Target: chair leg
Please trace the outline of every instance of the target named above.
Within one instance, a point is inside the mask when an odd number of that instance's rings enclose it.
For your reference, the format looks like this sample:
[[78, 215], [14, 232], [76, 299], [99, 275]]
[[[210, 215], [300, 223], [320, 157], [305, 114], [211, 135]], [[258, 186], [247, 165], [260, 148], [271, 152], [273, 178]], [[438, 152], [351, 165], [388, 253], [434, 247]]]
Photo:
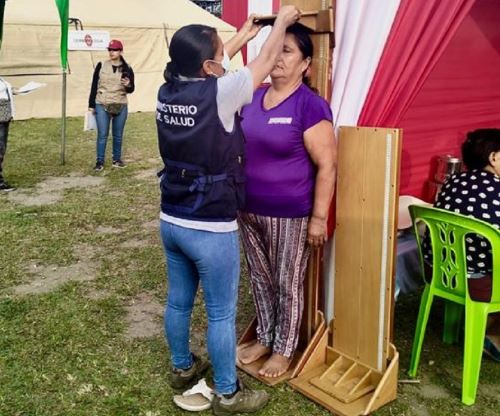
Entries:
[[484, 342], [487, 321], [488, 315], [481, 303], [477, 302], [472, 302], [466, 305], [464, 356], [464, 362], [462, 386], [462, 402], [467, 405], [471, 405], [475, 403], [477, 389], [479, 378]]
[[456, 343], [459, 341], [460, 330], [462, 321], [462, 317], [464, 312], [464, 306], [460, 304], [447, 300], [445, 302], [444, 331], [443, 332], [443, 342], [447, 344], [451, 344]]
[[410, 367], [408, 373], [410, 377], [415, 377], [416, 375], [419, 363], [421, 350], [429, 315], [432, 304], [433, 298], [434, 297], [431, 291], [430, 285], [426, 285], [422, 294], [417, 322], [415, 332], [410, 363]]

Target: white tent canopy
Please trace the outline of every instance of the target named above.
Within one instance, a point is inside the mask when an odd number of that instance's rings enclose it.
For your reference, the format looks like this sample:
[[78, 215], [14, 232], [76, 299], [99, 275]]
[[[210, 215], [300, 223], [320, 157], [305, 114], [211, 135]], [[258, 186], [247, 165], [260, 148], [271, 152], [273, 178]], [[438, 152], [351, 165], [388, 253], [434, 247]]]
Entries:
[[[177, 29], [188, 24], [199, 23], [215, 27], [224, 41], [236, 33], [234, 28], [187, 0], [71, 0], [69, 16], [80, 20], [85, 30], [109, 30], [110, 37], [120, 39], [124, 44], [124, 57], [134, 70], [136, 77], [136, 92], [130, 96], [129, 111], [154, 111], [157, 89], [163, 81], [163, 71], [168, 60], [168, 41]], [[5, 77], [13, 86], [18, 87], [29, 81], [45, 82], [48, 86], [27, 96], [16, 98], [16, 119], [55, 117], [61, 116], [61, 85], [62, 81], [59, 50], [60, 40], [60, 25], [59, 16], [54, 0], [9, 0], [6, 4], [4, 23], [4, 34], [0, 56], [0, 75]], [[69, 51], [68, 56], [69, 67], [67, 101], [67, 116], [81, 116], [86, 109], [92, 76], [96, 64], [107, 57], [107, 52], [95, 51]], [[233, 62], [237, 66], [241, 66], [241, 55]]]

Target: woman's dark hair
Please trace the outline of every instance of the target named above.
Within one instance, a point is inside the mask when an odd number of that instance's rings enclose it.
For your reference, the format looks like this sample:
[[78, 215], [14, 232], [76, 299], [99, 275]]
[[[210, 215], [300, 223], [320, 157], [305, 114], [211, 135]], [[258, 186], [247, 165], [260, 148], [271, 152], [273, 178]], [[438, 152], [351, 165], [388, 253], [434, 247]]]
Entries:
[[[310, 32], [303, 26], [299, 24], [293, 24], [287, 28], [286, 33], [293, 35], [299, 49], [302, 54], [303, 59], [309, 58], [312, 60], [314, 50], [313, 49], [313, 44], [309, 34]], [[307, 69], [303, 74], [303, 83], [304, 83], [311, 88], [310, 79], [306, 77]]]
[[167, 65], [164, 75], [166, 82], [171, 81], [173, 77], [180, 75], [188, 77], [198, 77], [204, 61], [208, 59], [213, 59], [215, 55], [218, 44], [218, 38], [216, 28], [198, 24], [191, 24], [183, 27], [176, 31], [171, 40], [169, 48], [169, 53], [171, 60]]
[[492, 128], [486, 129], [478, 129], [467, 133], [466, 139], [462, 146], [462, 158], [465, 165], [469, 170], [478, 169], [482, 169], [489, 165], [489, 157], [491, 153], [495, 153], [500, 151], [500, 129]]

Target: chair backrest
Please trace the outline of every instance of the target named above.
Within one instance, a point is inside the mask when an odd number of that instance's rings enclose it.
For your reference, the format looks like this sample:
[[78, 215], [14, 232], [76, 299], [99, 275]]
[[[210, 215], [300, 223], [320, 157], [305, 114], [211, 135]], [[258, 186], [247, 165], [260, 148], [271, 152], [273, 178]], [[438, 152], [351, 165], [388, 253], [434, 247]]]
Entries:
[[500, 302], [500, 243], [500, 231], [488, 223], [477, 219], [437, 208], [412, 205], [409, 209], [412, 217], [415, 233], [419, 248], [422, 270], [424, 270], [424, 253], [422, 247], [422, 237], [418, 231], [418, 224], [423, 221], [428, 229], [432, 254], [432, 284], [450, 295], [463, 296], [468, 292], [466, 281], [467, 277], [466, 238], [469, 234], [475, 234], [483, 236], [491, 244], [492, 254], [492, 275], [493, 281], [491, 302]]

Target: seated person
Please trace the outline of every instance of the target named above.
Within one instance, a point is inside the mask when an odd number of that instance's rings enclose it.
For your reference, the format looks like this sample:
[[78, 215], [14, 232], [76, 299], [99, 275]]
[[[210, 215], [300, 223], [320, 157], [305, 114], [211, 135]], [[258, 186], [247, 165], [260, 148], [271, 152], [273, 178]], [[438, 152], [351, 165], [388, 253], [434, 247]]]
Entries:
[[[467, 134], [467, 138], [462, 145], [462, 158], [467, 171], [452, 176], [447, 180], [438, 196], [435, 207], [474, 217], [492, 224], [495, 228], [500, 229], [500, 129], [478, 129]], [[492, 284], [492, 261], [491, 246], [488, 241], [479, 235], [472, 235], [466, 238], [467, 246], [468, 287], [470, 297], [476, 301], [489, 302], [491, 298]], [[490, 315], [485, 344], [485, 351], [496, 360], [500, 362], [500, 313]], [[430, 259], [430, 248], [427, 236], [423, 244], [426, 262]]]

